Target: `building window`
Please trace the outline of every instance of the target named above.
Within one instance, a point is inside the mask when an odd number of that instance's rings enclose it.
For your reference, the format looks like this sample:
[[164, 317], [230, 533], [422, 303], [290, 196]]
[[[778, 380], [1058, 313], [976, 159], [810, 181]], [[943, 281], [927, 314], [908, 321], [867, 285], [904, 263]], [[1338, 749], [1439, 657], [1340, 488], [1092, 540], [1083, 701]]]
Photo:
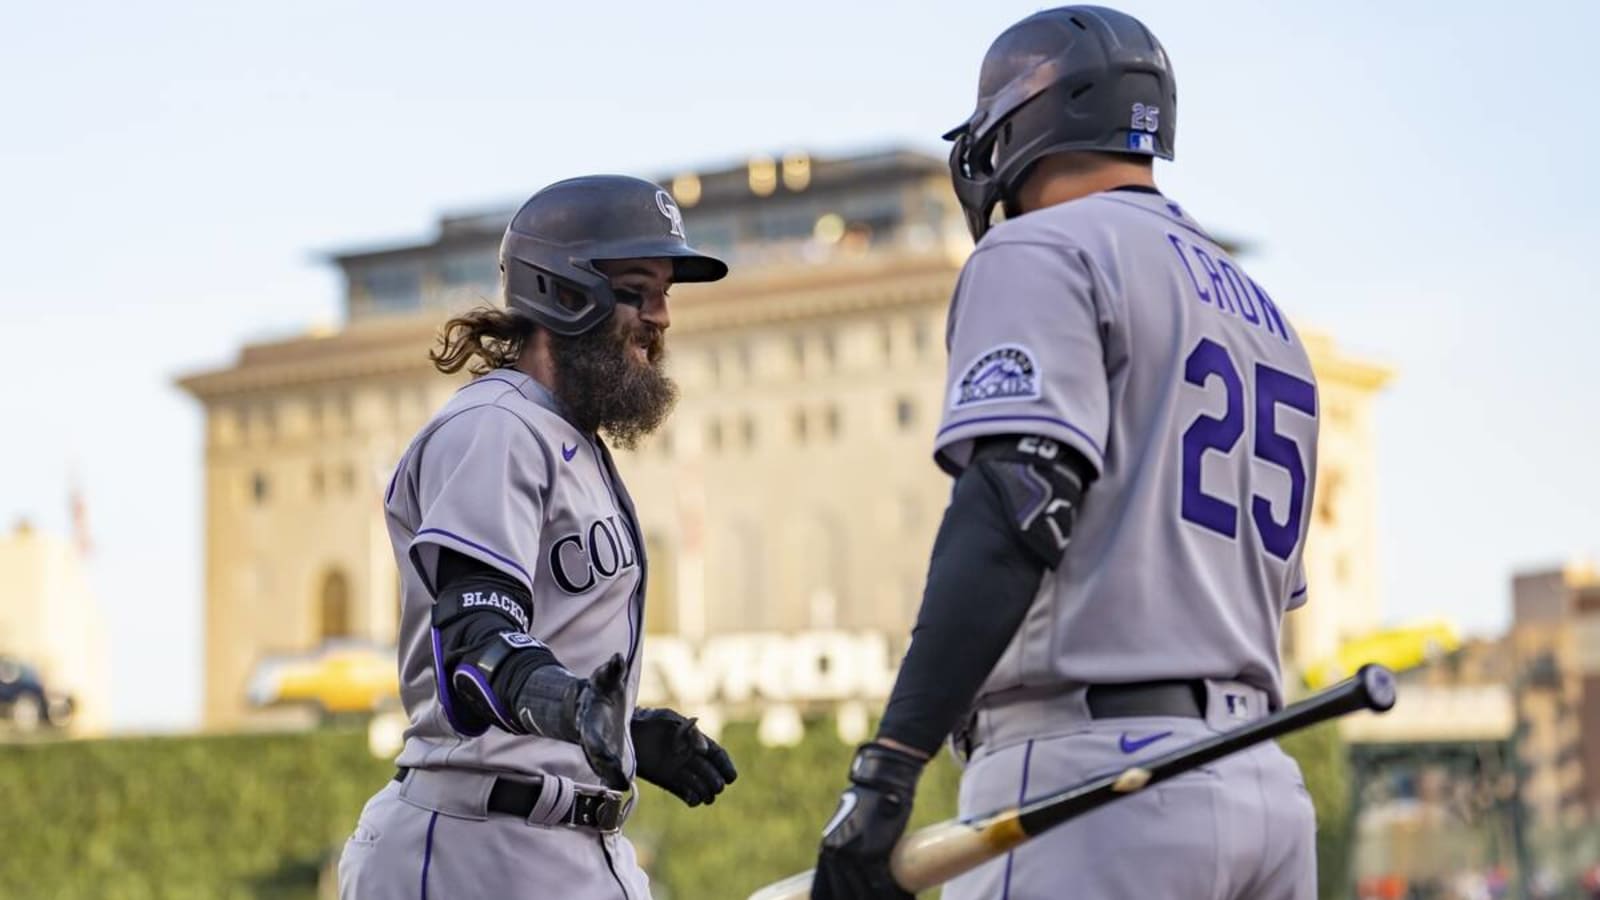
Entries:
[[382, 312], [404, 312], [421, 308], [421, 272], [419, 267], [413, 263], [382, 265], [366, 272], [361, 282], [372, 308]]
[[805, 338], [801, 335], [793, 335], [790, 339], [790, 353], [793, 364], [797, 371], [803, 371], [805, 363]]
[[748, 449], [754, 446], [756, 439], [756, 425], [752, 416], [746, 415], [740, 419], [740, 431], [741, 441], [744, 448]]
[[1319, 524], [1331, 527], [1338, 522], [1341, 502], [1343, 498], [1344, 480], [1342, 473], [1336, 469], [1324, 469], [1321, 483], [1317, 488], [1315, 518]]
[[311, 485], [312, 495], [316, 498], [321, 498], [325, 495], [326, 483], [325, 473], [321, 465], [313, 468], [311, 476]]
[[340, 571], [335, 569], [327, 572], [322, 579], [319, 602], [319, 622], [320, 636], [323, 641], [349, 636], [352, 632], [350, 591], [347, 577]]
[[902, 396], [896, 400], [896, 422], [901, 431], [909, 430], [915, 425], [916, 417], [915, 403], [910, 397]]
[[251, 495], [255, 505], [263, 505], [267, 502], [270, 493], [268, 477], [260, 471], [253, 473], [251, 481]]
[[879, 325], [879, 337], [881, 354], [886, 362], [893, 359], [893, 332], [890, 324], [886, 322]]
[[664, 429], [659, 432], [658, 443], [658, 447], [661, 455], [669, 457], [672, 455], [673, 443], [673, 432], [669, 429]]
[[247, 440], [251, 443], [267, 443], [275, 440], [277, 428], [275, 410], [271, 405], [263, 404], [247, 410], [245, 415], [246, 421]]
[[341, 487], [344, 492], [349, 494], [354, 492], [356, 485], [356, 475], [354, 465], [347, 463], [342, 467], [340, 475]]
[[492, 286], [498, 282], [499, 275], [497, 258], [492, 252], [478, 254], [463, 254], [447, 257], [441, 265], [440, 274], [441, 281], [448, 287], [458, 287], [475, 285]]
[[822, 335], [821, 346], [821, 355], [823, 364], [826, 370], [831, 370], [835, 367], [837, 360], [837, 343], [835, 335], [831, 332], [827, 332]]
[[707, 369], [711, 383], [720, 385], [722, 377], [722, 368], [720, 358], [716, 350], [708, 351], [706, 359], [707, 363]]
[[335, 402], [335, 413], [339, 428], [348, 433], [353, 429], [354, 421], [353, 400], [348, 392], [339, 394]]
[[753, 374], [752, 351], [750, 346], [746, 343], [740, 343], [735, 350], [739, 376], [744, 379], [749, 380]]
[[827, 436], [831, 439], [838, 437], [841, 429], [841, 414], [837, 405], [830, 404], [826, 410], [825, 419], [825, 427]]
[[722, 447], [723, 435], [721, 421], [713, 419], [708, 425], [707, 434], [707, 444], [709, 449], [713, 451], [720, 451]]
[[808, 416], [807, 412], [803, 407], [795, 411], [793, 415], [793, 425], [796, 440], [801, 443], [805, 443], [808, 437]]
[[913, 345], [917, 358], [923, 358], [928, 352], [932, 343], [931, 336], [931, 327], [925, 319], [917, 319], [913, 326]]

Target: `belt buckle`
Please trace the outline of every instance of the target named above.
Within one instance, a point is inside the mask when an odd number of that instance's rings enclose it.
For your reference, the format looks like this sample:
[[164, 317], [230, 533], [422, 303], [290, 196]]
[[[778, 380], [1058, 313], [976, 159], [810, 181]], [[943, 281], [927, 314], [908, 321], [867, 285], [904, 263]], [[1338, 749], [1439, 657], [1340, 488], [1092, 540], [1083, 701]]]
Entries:
[[622, 810], [621, 795], [610, 791], [578, 793], [569, 820], [571, 826], [592, 829], [603, 834], [616, 834], [621, 830], [622, 820]]
[[621, 801], [608, 797], [602, 797], [597, 800], [595, 815], [596, 822], [595, 826], [596, 830], [603, 834], [617, 834], [621, 828]]

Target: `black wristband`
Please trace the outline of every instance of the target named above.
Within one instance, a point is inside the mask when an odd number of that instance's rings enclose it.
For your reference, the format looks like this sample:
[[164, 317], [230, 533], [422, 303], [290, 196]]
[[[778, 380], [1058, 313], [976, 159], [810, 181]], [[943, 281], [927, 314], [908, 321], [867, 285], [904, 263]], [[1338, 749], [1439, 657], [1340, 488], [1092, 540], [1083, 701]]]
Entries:
[[859, 746], [850, 768], [850, 779], [853, 783], [883, 790], [912, 792], [927, 761], [910, 753], [875, 742]]

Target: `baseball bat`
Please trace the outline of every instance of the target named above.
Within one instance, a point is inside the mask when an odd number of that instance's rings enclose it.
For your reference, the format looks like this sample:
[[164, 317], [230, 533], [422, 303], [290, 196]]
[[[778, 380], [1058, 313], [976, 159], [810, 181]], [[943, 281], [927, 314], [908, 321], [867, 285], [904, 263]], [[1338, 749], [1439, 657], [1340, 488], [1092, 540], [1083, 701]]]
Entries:
[[[928, 826], [902, 838], [891, 856], [891, 870], [898, 884], [915, 893], [945, 882], [1007, 852], [1034, 836], [1112, 801], [1187, 772], [1235, 752], [1359, 710], [1388, 711], [1397, 699], [1393, 673], [1381, 665], [1367, 664], [1347, 680], [1259, 720], [1175, 750], [1163, 756], [990, 815], [968, 820], [955, 820]], [[809, 870], [758, 890], [748, 900], [803, 900], [810, 896], [813, 872]]]

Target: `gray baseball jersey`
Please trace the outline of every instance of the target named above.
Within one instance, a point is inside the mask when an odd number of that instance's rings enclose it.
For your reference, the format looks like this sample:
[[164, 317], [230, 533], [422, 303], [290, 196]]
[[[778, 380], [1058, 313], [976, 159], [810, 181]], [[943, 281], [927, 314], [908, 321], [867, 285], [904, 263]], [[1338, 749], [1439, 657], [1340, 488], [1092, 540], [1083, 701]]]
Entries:
[[[401, 697], [410, 720], [397, 764], [411, 770], [404, 782], [388, 785], [368, 803], [340, 861], [340, 881], [343, 900], [406, 896], [533, 896], [561, 896], [584, 900], [649, 898], [648, 884], [625, 837], [548, 824], [550, 809], [571, 801], [572, 785], [601, 786], [578, 746], [553, 739], [513, 734], [492, 727], [476, 735], [463, 734], [439, 667], [441, 652], [430, 618], [440, 548], [449, 548], [491, 565], [522, 583], [532, 596], [533, 620], [521, 623], [575, 673], [584, 676], [616, 652], [628, 659], [627, 702], [630, 715], [637, 694], [645, 563], [635, 512], [605, 446], [569, 425], [551, 394], [524, 373], [500, 369], [466, 385], [423, 427], [400, 461], [385, 498], [386, 519], [403, 586], [399, 651]], [[542, 774], [546, 793], [527, 820], [488, 813], [488, 796], [497, 775]], [[484, 599], [522, 620], [526, 615], [492, 595]], [[624, 768], [634, 771], [632, 743], [624, 749]]]
[[981, 691], [985, 695], [1024, 685], [1116, 683], [1173, 678], [1238, 679], [1283, 699], [1277, 651], [1282, 614], [1306, 599], [1301, 560], [1311, 505], [1316, 460], [1317, 402], [1314, 377], [1304, 346], [1277, 304], [1180, 207], [1160, 194], [1122, 190], [1093, 195], [1001, 223], [981, 240], [960, 276], [948, 322], [948, 398], [935, 455], [947, 468], [963, 467], [978, 436], [1018, 433], [1056, 438], [1078, 450], [1099, 473], [1082, 506], [1063, 563], [1045, 576], [1029, 615]]
[[[603, 445], [578, 431], [559, 414], [557, 401], [531, 377], [502, 369], [469, 383], [426, 424], [402, 458], [386, 496], [386, 518], [402, 582], [400, 653], [401, 697], [411, 719], [398, 764], [418, 768], [442, 766], [563, 775], [580, 783], [599, 784], [578, 746], [561, 741], [513, 734], [494, 728], [468, 739], [456, 728], [431, 620], [433, 578], [439, 549], [444, 546], [487, 563], [521, 582], [532, 597], [534, 617], [526, 626], [571, 671], [584, 676], [615, 652], [625, 653], [629, 663], [628, 706], [636, 696], [645, 563], [632, 504]], [[631, 745], [625, 755], [625, 768], [633, 770]]]
[[[1001, 224], [984, 236], [961, 274], [949, 319], [950, 376], [935, 457], [949, 470], [965, 466], [977, 437], [1001, 434], [1037, 434], [1071, 445], [1096, 469], [1059, 567], [1046, 573], [1025, 620], [987, 680], [967, 735], [977, 750], [963, 772], [959, 813], [970, 817], [1041, 796], [1257, 718], [1283, 701], [1277, 651], [1282, 615], [1306, 598], [1301, 564], [1316, 464], [1317, 400], [1311, 365], [1296, 332], [1266, 292], [1174, 203], [1159, 194], [1118, 190], [1047, 208]], [[1058, 828], [946, 886], [945, 900], [1053, 898], [1069, 882], [1084, 896], [1109, 898], [1214, 896], [1245, 900], [1312, 900], [1316, 893], [1313, 812], [1296, 764], [1267, 743]], [[1085, 685], [1163, 680], [1205, 680], [1208, 695], [1205, 719], [1164, 716], [1095, 719], [1088, 715]]]
[[[616, 652], [626, 654], [629, 715], [638, 692], [638, 651], [645, 593], [645, 561], [633, 505], [604, 446], [566, 423], [557, 400], [528, 375], [503, 369], [467, 384], [427, 423], [400, 460], [383, 502], [400, 576], [400, 696], [411, 719], [397, 763], [411, 772], [370, 799], [339, 860], [339, 897], [345, 900], [412, 897], [570, 897], [574, 900], [649, 900], [650, 886], [626, 837], [557, 825], [576, 785], [601, 786], [577, 745], [493, 729], [467, 734], [451, 704], [431, 616], [440, 547], [465, 553], [522, 582], [533, 598], [533, 620], [492, 594], [482, 600], [508, 612], [577, 674], [587, 674]], [[496, 777], [542, 774], [542, 795], [528, 819], [489, 814], [488, 803]], [[634, 748], [626, 746], [623, 766], [634, 771]]]

